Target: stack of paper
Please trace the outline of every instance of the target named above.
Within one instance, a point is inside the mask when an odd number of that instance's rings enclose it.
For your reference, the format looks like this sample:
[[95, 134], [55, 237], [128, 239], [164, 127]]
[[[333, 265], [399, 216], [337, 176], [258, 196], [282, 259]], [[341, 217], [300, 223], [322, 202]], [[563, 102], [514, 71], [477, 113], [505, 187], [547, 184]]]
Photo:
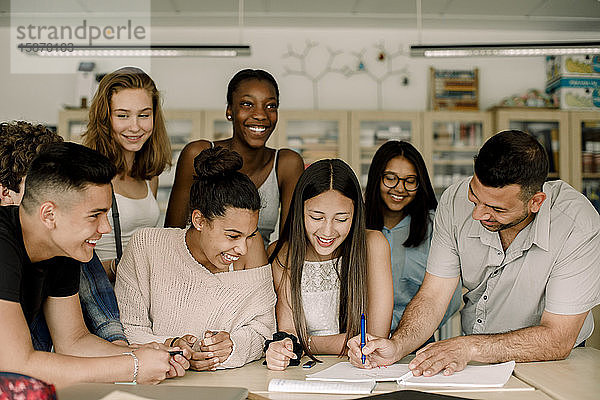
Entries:
[[440, 374], [430, 377], [414, 377], [406, 364], [394, 364], [390, 366], [371, 369], [362, 369], [354, 367], [348, 362], [339, 363], [322, 371], [307, 376], [307, 380], [342, 382], [396, 381], [401, 385], [437, 387], [500, 387], [506, 384], [511, 375], [515, 365], [514, 360], [506, 363], [476, 366], [468, 365], [464, 370], [448, 376]]

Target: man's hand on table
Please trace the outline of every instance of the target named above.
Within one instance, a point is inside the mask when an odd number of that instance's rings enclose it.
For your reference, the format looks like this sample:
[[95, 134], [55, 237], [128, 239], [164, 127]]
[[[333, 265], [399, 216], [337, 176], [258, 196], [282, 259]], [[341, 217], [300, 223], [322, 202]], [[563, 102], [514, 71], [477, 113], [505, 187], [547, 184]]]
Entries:
[[464, 369], [473, 356], [473, 347], [471, 343], [474, 337], [468, 336], [457, 337], [429, 344], [416, 352], [415, 358], [409, 363], [409, 367], [415, 376], [423, 375], [424, 376], [433, 376], [441, 371], [445, 375], [450, 375]]

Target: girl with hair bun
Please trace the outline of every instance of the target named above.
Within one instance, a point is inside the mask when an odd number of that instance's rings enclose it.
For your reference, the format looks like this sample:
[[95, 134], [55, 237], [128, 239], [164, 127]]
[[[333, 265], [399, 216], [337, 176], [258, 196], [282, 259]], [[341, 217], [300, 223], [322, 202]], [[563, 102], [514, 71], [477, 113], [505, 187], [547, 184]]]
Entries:
[[197, 370], [213, 370], [219, 367], [231, 368], [241, 366], [262, 356], [264, 342], [275, 330], [275, 294], [273, 289], [271, 269], [268, 263], [263, 243], [257, 229], [258, 215], [261, 204], [258, 190], [248, 177], [239, 171], [243, 164], [240, 154], [220, 147], [203, 150], [194, 160], [195, 177], [190, 192], [191, 224], [190, 228], [144, 228], [134, 234], [119, 265], [115, 288], [121, 312], [121, 318], [128, 340], [134, 343], [156, 341], [191, 351], [190, 368]]
[[265, 243], [265, 248], [269, 244], [271, 235], [275, 230], [278, 220], [281, 228], [288, 213], [294, 187], [304, 169], [303, 160], [297, 152], [289, 149], [274, 149], [265, 146], [274, 131], [278, 120], [279, 92], [277, 83], [271, 74], [263, 70], [245, 69], [235, 74], [228, 84], [227, 95], [226, 119], [232, 123], [233, 136], [213, 143], [206, 140], [193, 141], [186, 145], [178, 160], [174, 183], [171, 193], [164, 226], [185, 228], [189, 214], [189, 194], [193, 179], [193, 158], [203, 150], [215, 146], [221, 146], [237, 152], [242, 156], [243, 164], [241, 171], [249, 176], [258, 189], [262, 200], [262, 207], [259, 214], [258, 229]]

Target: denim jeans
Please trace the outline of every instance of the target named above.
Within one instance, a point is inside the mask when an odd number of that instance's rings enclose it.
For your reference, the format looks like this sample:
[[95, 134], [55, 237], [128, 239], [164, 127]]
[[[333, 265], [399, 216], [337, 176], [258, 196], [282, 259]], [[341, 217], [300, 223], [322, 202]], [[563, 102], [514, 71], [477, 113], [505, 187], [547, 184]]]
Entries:
[[[84, 320], [90, 332], [110, 342], [120, 340], [127, 342], [120, 319], [120, 315], [114, 290], [95, 251], [93, 257], [88, 263], [81, 263], [79, 296]], [[43, 314], [41, 311], [30, 324], [30, 328], [33, 345], [36, 350], [50, 351], [52, 347], [52, 340]]]

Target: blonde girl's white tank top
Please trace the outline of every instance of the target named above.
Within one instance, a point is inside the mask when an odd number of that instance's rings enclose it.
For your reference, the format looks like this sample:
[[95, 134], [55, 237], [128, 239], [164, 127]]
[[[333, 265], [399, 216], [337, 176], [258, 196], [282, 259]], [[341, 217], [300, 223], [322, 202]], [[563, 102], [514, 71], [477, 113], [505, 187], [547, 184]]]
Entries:
[[[146, 181], [147, 185], [147, 196], [141, 199], [132, 199], [115, 193], [119, 214], [119, 219], [121, 230], [122, 247], [124, 251], [133, 233], [139, 229], [145, 227], [156, 227], [158, 223], [160, 215], [160, 209], [158, 203], [151, 190], [149, 181]], [[116, 249], [112, 213], [111, 209], [108, 214], [108, 220], [112, 229], [110, 233], [102, 235], [102, 238], [98, 241], [95, 249], [99, 257], [102, 261], [116, 258]]]

